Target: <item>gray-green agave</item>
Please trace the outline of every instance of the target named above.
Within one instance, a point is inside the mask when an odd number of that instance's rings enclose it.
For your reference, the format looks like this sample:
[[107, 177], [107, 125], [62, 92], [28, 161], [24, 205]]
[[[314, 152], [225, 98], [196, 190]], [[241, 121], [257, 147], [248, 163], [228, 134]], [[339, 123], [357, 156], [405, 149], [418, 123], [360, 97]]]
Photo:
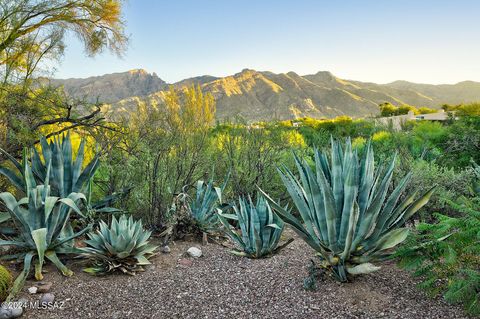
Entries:
[[[69, 276], [73, 274], [59, 259], [57, 254], [74, 253], [73, 245], [68, 245], [75, 238], [86, 232], [88, 227], [74, 234], [70, 226], [70, 217], [72, 210], [83, 216], [77, 204], [79, 201], [86, 200], [84, 195], [80, 193], [72, 193], [65, 197], [50, 196], [50, 187], [48, 176], [44, 185], [36, 185], [32, 172], [28, 165], [24, 163], [24, 180], [27, 190], [27, 196], [18, 201], [8, 192], [0, 193], [0, 199], [6, 207], [15, 227], [17, 236], [11, 240], [0, 240], [0, 246], [8, 245], [16, 247], [19, 252], [13, 255], [2, 256], [1, 259], [13, 259], [24, 260], [24, 269], [15, 281], [10, 297], [14, 296], [21, 288], [30, 270], [31, 262], [35, 263], [35, 277], [38, 281], [43, 279], [42, 268], [45, 258], [51, 261], [64, 275]], [[51, 166], [47, 165], [47, 177]]]
[[93, 176], [99, 164], [99, 153], [82, 169], [85, 152], [85, 140], [82, 140], [78, 149], [76, 158], [74, 160], [70, 135], [68, 134], [60, 138], [56, 138], [49, 143], [44, 136], [40, 139], [41, 151], [41, 156], [35, 148], [31, 148], [31, 156], [27, 156], [27, 152], [25, 150], [22, 163], [18, 162], [15, 158], [0, 148], [0, 150], [10, 161], [15, 167], [17, 172], [6, 167], [0, 167], [0, 173], [9, 179], [15, 187], [25, 192], [27, 191], [27, 186], [24, 181], [25, 165], [29, 162], [35, 181], [38, 185], [43, 184], [47, 177], [47, 165], [51, 162], [51, 169], [48, 177], [50, 182], [52, 196], [66, 197], [73, 192], [78, 192], [85, 193], [87, 183]]
[[387, 197], [391, 183], [395, 160], [395, 156], [385, 170], [374, 166], [374, 155], [369, 141], [361, 159], [353, 149], [349, 138], [343, 151], [340, 144], [332, 139], [330, 156], [315, 149], [315, 169], [313, 170], [308, 163], [294, 156], [300, 180], [286, 167], [279, 170], [283, 181], [301, 218], [296, 217], [270, 199], [269, 201], [280, 217], [296, 231], [320, 256], [322, 266], [332, 272], [337, 280], [343, 282], [348, 280], [347, 274], [354, 275], [371, 272], [379, 269], [370, 262], [383, 259], [391, 255], [391, 249], [406, 239], [409, 230], [402, 227], [411, 216], [427, 203], [433, 192], [433, 188], [416, 200], [416, 192], [401, 201], [400, 197], [407, 186], [412, 174], [407, 174]]
[[[219, 218], [223, 225], [226, 235], [238, 246], [239, 250], [233, 250], [232, 253], [241, 256], [246, 256], [252, 258], [258, 258], [273, 254], [288, 245], [294, 239], [291, 239], [281, 246], [278, 246], [284, 227], [284, 223], [273, 211], [264, 197], [259, 195], [255, 206], [249, 196], [248, 200], [242, 197], [239, 198], [238, 205], [233, 205], [234, 214], [228, 214], [220, 213]], [[240, 230], [233, 229], [227, 219], [237, 220]]]
[[30, 151], [24, 150], [23, 159], [21, 163], [12, 156], [0, 148], [0, 152], [4, 154], [13, 165], [15, 169], [11, 169], [7, 167], [0, 167], [0, 173], [9, 179], [12, 184], [20, 190], [26, 193], [28, 185], [25, 184], [24, 167], [28, 164], [31, 168], [35, 182], [39, 185], [44, 183], [47, 177], [47, 165], [51, 162], [51, 169], [48, 178], [50, 182], [52, 196], [65, 197], [74, 192], [87, 194], [88, 198], [86, 207], [88, 215], [99, 213], [118, 213], [122, 211], [108, 206], [122, 197], [128, 189], [123, 191], [109, 196], [96, 203], [91, 203], [91, 183], [94, 175], [99, 165], [99, 154], [96, 154], [90, 162], [83, 167], [85, 152], [85, 140], [82, 139], [74, 159], [71, 139], [69, 134], [56, 138], [49, 142], [45, 137], [40, 138], [41, 154], [34, 147]]
[[89, 268], [84, 269], [85, 272], [97, 275], [106, 274], [118, 270], [127, 274], [134, 275], [136, 271], [142, 271], [144, 265], [151, 264], [148, 259], [153, 256], [157, 246], [150, 245], [148, 241], [151, 235], [151, 231], [144, 231], [141, 220], [136, 221], [130, 216], [122, 215], [118, 220], [113, 216], [110, 227], [103, 221], [100, 222], [99, 229], [95, 232], [88, 233], [88, 240], [85, 240], [86, 247], [82, 248], [82, 255], [93, 261], [93, 266]]
[[218, 217], [218, 213], [221, 207], [222, 197], [222, 193], [226, 185], [228, 178], [228, 176], [224, 183], [221, 187], [215, 187], [212, 179], [207, 183], [200, 179], [197, 183], [195, 199], [188, 201], [189, 210], [196, 224], [201, 231], [206, 232], [217, 228], [219, 222]]

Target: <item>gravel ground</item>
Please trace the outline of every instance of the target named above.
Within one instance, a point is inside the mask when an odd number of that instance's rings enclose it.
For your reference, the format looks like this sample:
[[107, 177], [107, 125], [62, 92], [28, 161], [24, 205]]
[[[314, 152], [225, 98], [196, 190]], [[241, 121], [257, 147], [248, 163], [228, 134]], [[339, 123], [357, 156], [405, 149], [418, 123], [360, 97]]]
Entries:
[[[466, 318], [461, 308], [447, 304], [440, 299], [431, 299], [415, 288], [415, 281], [392, 264], [383, 264], [381, 271], [360, 277], [352, 283], [339, 284], [331, 280], [318, 281], [318, 290], [314, 292], [304, 291], [302, 284], [307, 272], [306, 267], [313, 251], [298, 239], [271, 259], [252, 260], [231, 255], [226, 248], [215, 244], [204, 246], [195, 243], [179, 242], [171, 246], [173, 252], [155, 257], [154, 264], [147, 271], [136, 276], [113, 275], [104, 277], [93, 277], [80, 271], [80, 265], [70, 265], [76, 274], [70, 278], [63, 277], [50, 266], [44, 280], [54, 282], [52, 290], [56, 297], [56, 301], [63, 302], [63, 309], [27, 309], [23, 318], [67, 318], [71, 319], [90, 318], [450, 318]], [[192, 261], [182, 255], [192, 244], [202, 248], [204, 257]], [[38, 296], [25, 294], [21, 295], [35, 301]], [[28, 281], [25, 290], [35, 283]]]

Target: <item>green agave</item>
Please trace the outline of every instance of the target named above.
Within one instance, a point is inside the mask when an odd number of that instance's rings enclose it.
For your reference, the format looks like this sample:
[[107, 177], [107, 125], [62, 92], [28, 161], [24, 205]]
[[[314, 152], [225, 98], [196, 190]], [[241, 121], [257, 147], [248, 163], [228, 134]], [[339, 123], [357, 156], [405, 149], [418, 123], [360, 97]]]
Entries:
[[78, 149], [76, 158], [74, 160], [70, 135], [68, 134], [60, 138], [56, 138], [49, 143], [44, 136], [40, 139], [41, 151], [41, 156], [36, 149], [32, 148], [29, 162], [26, 150], [24, 154], [22, 163], [18, 162], [15, 158], [0, 148], [0, 151], [6, 156], [16, 169], [17, 172], [6, 167], [0, 167], [0, 173], [9, 179], [14, 186], [23, 191], [27, 191], [28, 185], [25, 184], [24, 167], [27, 162], [30, 164], [34, 179], [37, 184], [43, 184], [47, 177], [47, 165], [51, 162], [51, 169], [48, 175], [51, 188], [51, 194], [54, 196], [65, 197], [74, 192], [86, 193], [85, 190], [87, 183], [93, 176], [99, 165], [99, 153], [82, 170], [85, 152], [85, 140], [82, 140]]
[[[249, 196], [248, 200], [240, 196], [238, 204], [233, 206], [234, 214], [226, 214], [220, 213], [219, 218], [224, 227], [225, 234], [241, 249], [232, 251], [236, 255], [254, 258], [258, 258], [273, 254], [288, 245], [294, 239], [291, 239], [281, 246], [278, 246], [284, 227], [283, 221], [275, 214], [266, 200], [263, 196], [259, 196], [255, 206]], [[238, 221], [240, 234], [237, 229], [233, 230], [227, 219]]]
[[197, 181], [196, 196], [194, 200], [190, 200], [188, 204], [189, 210], [198, 227], [201, 231], [206, 232], [217, 228], [219, 220], [217, 212], [221, 209], [222, 193], [226, 185], [228, 178], [227, 178], [222, 186], [223, 187], [215, 187], [212, 178], [207, 183], [202, 180]]
[[[4, 154], [9, 160], [15, 169], [11, 169], [7, 167], [0, 167], [0, 173], [9, 179], [12, 184], [20, 190], [26, 193], [29, 186], [25, 184], [24, 165], [30, 165], [33, 174], [33, 178], [38, 185], [44, 184], [47, 177], [47, 164], [51, 162], [51, 170], [49, 171], [48, 178], [50, 182], [52, 196], [65, 197], [72, 192], [83, 193], [88, 195], [86, 206], [87, 217], [94, 216], [98, 213], [120, 213], [121, 210], [109, 207], [116, 201], [124, 196], [130, 189], [129, 187], [121, 192], [110, 195], [95, 203], [91, 203], [91, 190], [93, 177], [100, 164], [98, 154], [83, 168], [85, 153], [85, 139], [81, 140], [76, 156], [74, 159], [70, 133], [56, 138], [49, 142], [43, 136], [40, 140], [41, 152], [39, 153], [34, 147], [28, 152], [24, 151], [22, 163], [18, 162], [15, 158], [0, 148], [0, 152]], [[8, 233], [11, 231], [7, 228], [0, 228], [0, 233]], [[0, 224], [2, 221], [2, 213], [0, 213]]]
[[85, 240], [87, 247], [82, 248], [82, 255], [93, 261], [93, 266], [89, 268], [84, 269], [85, 272], [97, 275], [106, 274], [118, 270], [124, 273], [134, 275], [136, 271], [142, 271], [144, 265], [150, 264], [148, 259], [153, 256], [157, 246], [150, 245], [148, 241], [151, 235], [151, 231], [144, 231], [141, 220], [135, 222], [132, 217], [127, 218], [126, 215], [122, 215], [118, 220], [113, 216], [110, 228], [104, 221], [100, 221], [99, 230], [88, 233], [88, 240]]
[[372, 272], [380, 268], [370, 262], [384, 259], [391, 254], [391, 249], [405, 240], [409, 229], [402, 227], [411, 216], [427, 203], [433, 192], [433, 188], [417, 199], [415, 193], [401, 201], [400, 197], [411, 179], [411, 173], [405, 176], [387, 197], [391, 183], [395, 160], [395, 156], [386, 169], [375, 168], [373, 151], [369, 142], [366, 146], [364, 156], [360, 159], [356, 150], [352, 150], [351, 142], [348, 138], [344, 151], [341, 145], [332, 138], [330, 156], [315, 149], [315, 169], [311, 168], [308, 163], [295, 156], [299, 179], [287, 168], [279, 169], [283, 181], [299, 214], [299, 219], [269, 198], [269, 201], [280, 217], [296, 231], [320, 256], [322, 266], [333, 273], [337, 280], [343, 282], [348, 281], [348, 276]]
[[[83, 216], [76, 202], [87, 200], [83, 194], [74, 192], [63, 198], [55, 196], [50, 196], [50, 188], [48, 176], [45, 181], [45, 185], [36, 185], [33, 174], [28, 165], [24, 162], [24, 180], [27, 190], [27, 196], [18, 201], [8, 192], [0, 193], [0, 199], [8, 210], [18, 236], [11, 240], [0, 240], [0, 246], [4, 245], [15, 246], [19, 252], [13, 255], [2, 256], [1, 259], [23, 259], [24, 269], [15, 281], [9, 298], [13, 297], [21, 288], [30, 270], [33, 261], [35, 265], [35, 278], [42, 281], [42, 268], [45, 258], [51, 261], [64, 275], [69, 276], [73, 274], [59, 259], [57, 254], [70, 253], [74, 252], [73, 247], [68, 245], [72, 240], [86, 232], [88, 227], [74, 234], [69, 223], [71, 212], [75, 211], [79, 215]], [[51, 167], [50, 163], [47, 167], [47, 177]]]

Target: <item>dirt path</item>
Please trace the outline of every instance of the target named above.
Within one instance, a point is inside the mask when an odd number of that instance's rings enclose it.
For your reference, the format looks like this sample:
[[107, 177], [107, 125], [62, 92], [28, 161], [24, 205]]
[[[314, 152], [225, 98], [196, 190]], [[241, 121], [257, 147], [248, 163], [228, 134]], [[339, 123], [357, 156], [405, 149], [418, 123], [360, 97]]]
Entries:
[[[213, 244], [201, 247], [205, 256], [194, 260], [192, 265], [181, 265], [176, 262], [192, 243], [180, 242], [171, 246], [172, 251], [169, 255], [162, 254], [155, 258], [155, 266], [134, 277], [116, 275], [104, 277], [93, 277], [80, 271], [79, 265], [74, 265], [75, 275], [71, 278], [64, 278], [51, 268], [44, 280], [54, 282], [53, 292], [57, 301], [64, 302], [64, 309], [40, 310], [27, 310], [23, 318], [66, 318], [70, 319], [91, 318], [450, 318], [465, 318], [461, 308], [449, 305], [439, 299], [431, 300], [415, 287], [415, 283], [408, 274], [398, 269], [392, 264], [384, 264], [381, 270], [373, 274], [360, 277], [353, 283], [339, 284], [330, 279], [319, 283], [317, 292], [305, 291], [302, 286], [307, 264], [313, 251], [297, 238], [290, 246], [272, 258], [255, 260], [233, 256], [224, 247]], [[34, 283], [27, 282], [25, 290]], [[24, 293], [23, 297], [37, 298]]]

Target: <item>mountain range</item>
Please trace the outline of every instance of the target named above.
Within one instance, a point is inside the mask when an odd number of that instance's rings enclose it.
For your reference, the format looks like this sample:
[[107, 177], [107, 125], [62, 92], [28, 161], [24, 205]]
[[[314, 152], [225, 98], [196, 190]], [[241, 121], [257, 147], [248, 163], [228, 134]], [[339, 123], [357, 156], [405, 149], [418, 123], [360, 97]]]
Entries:
[[138, 103], [143, 102], [149, 105], [160, 105], [166, 91], [171, 85], [179, 89], [194, 85], [200, 85], [203, 91], [212, 93], [216, 101], [218, 119], [241, 117], [247, 121], [280, 120], [292, 119], [306, 116], [316, 118], [330, 118], [341, 115], [356, 117], [374, 116], [379, 113], [378, 104], [389, 102], [395, 105], [405, 104], [438, 108], [445, 104], [456, 104], [480, 101], [480, 83], [471, 81], [442, 85], [420, 84], [403, 81], [397, 81], [387, 84], [379, 84], [341, 79], [326, 71], [308, 75], [299, 75], [293, 72], [283, 73], [245, 69], [231, 76], [217, 77], [207, 75], [190, 78], [174, 83], [167, 83], [154, 74], [141, 69], [86, 78], [56, 79], [50, 80], [56, 85], [62, 85], [67, 93], [74, 97], [109, 103], [109, 110], [112, 114], [136, 111]]

